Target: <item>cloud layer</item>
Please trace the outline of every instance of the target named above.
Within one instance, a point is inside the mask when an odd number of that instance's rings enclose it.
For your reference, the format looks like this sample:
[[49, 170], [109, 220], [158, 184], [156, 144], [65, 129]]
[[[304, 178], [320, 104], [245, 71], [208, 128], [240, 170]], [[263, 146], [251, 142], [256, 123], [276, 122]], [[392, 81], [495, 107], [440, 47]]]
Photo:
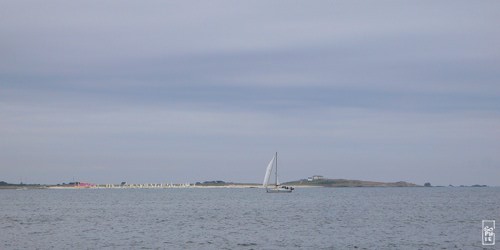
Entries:
[[438, 184], [500, 184], [493, 176], [500, 176], [500, 158], [494, 150], [500, 148], [500, 33], [497, 28], [499, 4], [495, 2], [445, 1], [395, 2], [341, 2], [321, 1], [305, 4], [299, 1], [255, 1], [246, 3], [187, 1], [172, 2], [152, 1], [146, 3], [134, 1], [44, 1], [3, 2], [0, 12], [0, 116], [0, 169], [4, 180], [48, 183], [68, 181], [73, 178], [94, 182], [151, 182], [170, 181], [179, 182], [218, 179], [237, 181], [259, 182], [264, 168], [274, 151], [279, 151], [284, 169], [282, 180], [290, 180], [320, 174], [330, 177], [388, 181], [408, 180], [421, 184], [427, 181]]

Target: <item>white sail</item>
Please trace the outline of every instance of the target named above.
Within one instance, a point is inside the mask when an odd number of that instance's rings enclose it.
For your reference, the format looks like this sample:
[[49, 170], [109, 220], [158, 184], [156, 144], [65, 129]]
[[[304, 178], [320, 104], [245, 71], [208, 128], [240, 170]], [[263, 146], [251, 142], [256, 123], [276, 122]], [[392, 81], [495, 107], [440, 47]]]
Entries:
[[[280, 186], [278, 179], [277, 166], [277, 152], [275, 155], [269, 163], [267, 167], [266, 172], [264, 179], [263, 186], [266, 190], [267, 193], [290, 193], [295, 189], [292, 187], [284, 186]], [[271, 174], [272, 176], [274, 171], [274, 177], [271, 182]], [[271, 187], [267, 187], [270, 185], [271, 183]]]
[[264, 180], [263, 185], [266, 189], [267, 188], [273, 167], [273, 166], [275, 159], [276, 156], [273, 156], [272, 160], [270, 162], [267, 167]]

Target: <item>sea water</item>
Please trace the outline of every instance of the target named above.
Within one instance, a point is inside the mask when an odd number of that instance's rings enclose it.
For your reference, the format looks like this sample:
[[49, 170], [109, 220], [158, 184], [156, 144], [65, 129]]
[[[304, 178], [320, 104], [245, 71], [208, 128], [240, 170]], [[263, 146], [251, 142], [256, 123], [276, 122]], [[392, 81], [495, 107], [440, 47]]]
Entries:
[[[481, 221], [486, 219], [500, 221], [500, 188], [298, 188], [292, 193], [269, 194], [259, 188], [209, 188], [153, 189], [0, 190], [0, 249], [482, 249], [481, 238]], [[494, 249], [500, 245], [497, 238], [497, 245], [486, 248]]]

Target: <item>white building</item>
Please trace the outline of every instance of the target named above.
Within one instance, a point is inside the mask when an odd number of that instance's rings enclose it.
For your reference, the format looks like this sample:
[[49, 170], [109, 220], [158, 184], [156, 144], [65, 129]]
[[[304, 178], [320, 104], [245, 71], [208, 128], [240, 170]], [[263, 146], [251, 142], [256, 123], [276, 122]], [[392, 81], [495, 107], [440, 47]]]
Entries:
[[311, 177], [308, 177], [308, 181], [319, 180], [321, 180], [325, 178], [321, 175], [315, 175]]

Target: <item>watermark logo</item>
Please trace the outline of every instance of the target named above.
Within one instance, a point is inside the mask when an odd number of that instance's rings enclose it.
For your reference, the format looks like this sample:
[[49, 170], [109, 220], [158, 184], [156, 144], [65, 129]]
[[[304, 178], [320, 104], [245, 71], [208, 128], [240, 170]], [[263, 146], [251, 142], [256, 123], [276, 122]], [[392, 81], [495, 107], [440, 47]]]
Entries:
[[482, 245], [495, 245], [495, 220], [483, 220], [482, 223]]

